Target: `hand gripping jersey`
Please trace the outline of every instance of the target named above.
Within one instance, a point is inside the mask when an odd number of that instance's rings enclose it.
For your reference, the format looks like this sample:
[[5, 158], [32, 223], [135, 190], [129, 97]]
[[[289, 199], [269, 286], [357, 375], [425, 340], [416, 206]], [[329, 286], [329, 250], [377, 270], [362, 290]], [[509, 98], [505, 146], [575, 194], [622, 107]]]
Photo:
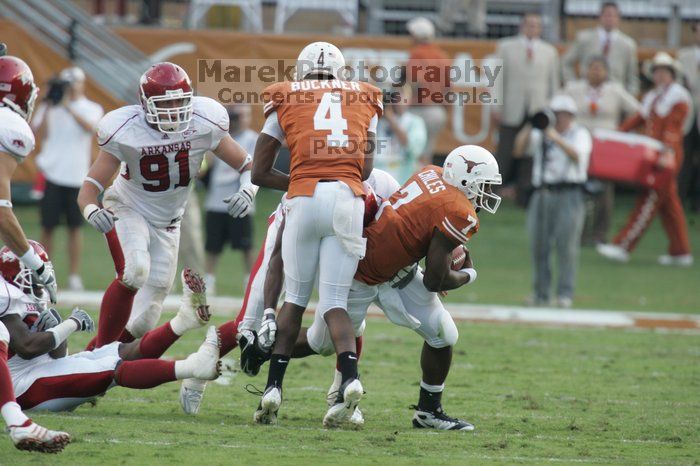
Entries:
[[0, 107], [0, 152], [8, 153], [21, 162], [33, 151], [35, 144], [35, 140], [34, 135], [29, 125], [19, 114], [7, 107]]
[[367, 132], [374, 117], [380, 117], [383, 111], [381, 91], [369, 83], [337, 80], [305, 80], [296, 82], [281, 82], [268, 87], [263, 94], [265, 99], [264, 112], [266, 118], [276, 111], [278, 123], [284, 133], [291, 154], [289, 190], [287, 196], [291, 198], [298, 196], [312, 196], [318, 181], [322, 179], [341, 180], [350, 187], [356, 196], [362, 196], [362, 171], [367, 138]]
[[402, 188], [381, 205], [376, 221], [365, 228], [364, 234], [367, 239], [367, 251], [365, 257], [359, 263], [356, 279], [370, 285], [380, 284], [389, 280], [401, 269], [417, 262], [426, 256], [435, 229], [437, 229], [457, 246], [467, 242], [478, 229], [478, 220], [476, 212], [472, 204], [460, 190], [444, 182], [442, 178], [442, 168], [435, 166], [427, 166], [410, 178]]
[[228, 134], [229, 118], [223, 106], [211, 99], [204, 97], [193, 97], [193, 118], [187, 131], [176, 134], [165, 134], [154, 128], [146, 122], [144, 109], [139, 105], [122, 107], [107, 114], [99, 123], [97, 133], [100, 148], [118, 158], [122, 163], [120, 174], [116, 179], [107, 195], [114, 195], [122, 202], [140, 214], [155, 226], [164, 227], [171, 224], [182, 216], [188, 197], [188, 187], [197, 174], [206, 152], [217, 148], [222, 138]]

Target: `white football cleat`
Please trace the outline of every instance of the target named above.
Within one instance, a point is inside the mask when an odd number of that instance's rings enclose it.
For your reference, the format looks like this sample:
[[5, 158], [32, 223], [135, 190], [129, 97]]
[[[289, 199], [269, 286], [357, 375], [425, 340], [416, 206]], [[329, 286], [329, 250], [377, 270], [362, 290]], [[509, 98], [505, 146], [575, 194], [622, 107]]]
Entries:
[[663, 255], [659, 256], [658, 261], [659, 265], [670, 266], [689, 267], [693, 265], [694, 259], [691, 254], [685, 254], [681, 255]]
[[264, 391], [259, 405], [254, 414], [254, 422], [262, 424], [277, 424], [277, 414], [282, 401], [282, 393], [281, 388], [274, 386], [270, 386]]
[[186, 414], [197, 415], [200, 409], [206, 387], [206, 381], [197, 379], [184, 379], [181, 385], [180, 392], [180, 404], [182, 409]]
[[187, 368], [189, 377], [204, 380], [215, 380], [221, 373], [221, 363], [219, 359], [220, 341], [218, 330], [215, 326], [209, 326], [204, 342], [200, 346], [197, 352], [190, 355], [182, 362]]
[[176, 316], [172, 319], [171, 324], [173, 331], [179, 335], [183, 334], [187, 331], [199, 328], [209, 322], [211, 316], [206, 298], [206, 287], [203, 278], [197, 273], [191, 269], [185, 268], [182, 272], [181, 276], [182, 284], [182, 295], [180, 307]]
[[604, 257], [610, 260], [618, 262], [625, 263], [629, 261], [629, 253], [627, 250], [620, 246], [612, 244], [598, 244], [596, 247], [597, 252]]
[[65, 432], [55, 431], [49, 430], [29, 420], [25, 426], [10, 426], [8, 429], [11, 440], [17, 449], [28, 451], [33, 451], [47, 453], [57, 453], [63, 450], [66, 445], [70, 443], [71, 439], [70, 435]]
[[[354, 413], [364, 393], [362, 385], [359, 379], [351, 379], [341, 386], [338, 396], [334, 405], [329, 408], [323, 420], [324, 427], [329, 428], [336, 428], [341, 427], [347, 424]], [[356, 425], [350, 424], [351, 427], [359, 427]]]
[[327, 394], [326, 399], [328, 407], [333, 406], [336, 402], [342, 381], [342, 376], [341, 372], [334, 368], [334, 378], [333, 382], [329, 388]]
[[350, 425], [355, 429], [361, 429], [364, 425], [364, 417], [362, 412], [357, 405], [354, 411], [349, 420]]
[[414, 428], [429, 428], [439, 430], [449, 430], [472, 431], [476, 428], [471, 423], [455, 418], [449, 416], [439, 407], [433, 411], [424, 411], [415, 406], [414, 405], [415, 411], [412, 422]]

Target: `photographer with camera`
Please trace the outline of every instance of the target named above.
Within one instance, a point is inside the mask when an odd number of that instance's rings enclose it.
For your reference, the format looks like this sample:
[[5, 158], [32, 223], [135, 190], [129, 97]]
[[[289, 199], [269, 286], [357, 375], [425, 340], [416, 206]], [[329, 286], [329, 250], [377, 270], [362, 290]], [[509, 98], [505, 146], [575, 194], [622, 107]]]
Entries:
[[79, 274], [82, 240], [80, 230], [83, 220], [81, 211], [77, 203], [77, 195], [91, 163], [93, 135], [96, 127], [104, 112], [100, 105], [84, 96], [85, 74], [80, 68], [72, 67], [64, 70], [56, 77], [50, 80], [45, 100], [39, 107], [32, 122], [32, 127], [41, 143], [41, 151], [37, 157], [37, 164], [46, 180], [46, 187], [40, 208], [42, 231], [41, 241], [49, 254], [53, 255], [53, 232], [64, 216], [69, 229], [68, 242], [68, 253], [70, 269], [69, 288], [73, 290], [83, 290], [83, 285]]
[[547, 109], [534, 115], [516, 137], [514, 154], [519, 157], [527, 154], [533, 158], [532, 183], [535, 191], [529, 200], [527, 222], [533, 258], [533, 294], [530, 304], [547, 306], [550, 302], [551, 282], [550, 252], [553, 246], [556, 250], [558, 266], [557, 295], [557, 306], [568, 309], [572, 304], [580, 242], [584, 218], [584, 197], [583, 186], [587, 179], [587, 170], [593, 141], [588, 130], [575, 122], [577, 107], [573, 99], [567, 95], [555, 95]]

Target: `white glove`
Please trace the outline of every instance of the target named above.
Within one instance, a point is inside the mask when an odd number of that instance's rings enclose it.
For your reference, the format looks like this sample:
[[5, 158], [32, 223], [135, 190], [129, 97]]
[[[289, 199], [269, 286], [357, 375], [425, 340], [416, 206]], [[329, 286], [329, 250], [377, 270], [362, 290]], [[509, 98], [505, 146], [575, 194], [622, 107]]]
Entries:
[[269, 351], [275, 343], [277, 327], [275, 316], [275, 309], [269, 308], [264, 311], [263, 321], [258, 333], [258, 344], [262, 350]]
[[41, 267], [32, 271], [33, 278], [35, 283], [41, 285], [48, 292], [51, 303], [55, 304], [57, 301], [57, 284], [55, 274], [55, 272], [51, 263], [42, 263]]
[[42, 311], [32, 327], [32, 330], [38, 332], [43, 332], [47, 330], [56, 326], [62, 322], [62, 318], [58, 312], [53, 308], [52, 308], [42, 310]]
[[100, 232], [104, 234], [113, 229], [116, 218], [112, 213], [105, 209], [101, 208], [93, 204], [91, 204], [85, 207], [83, 214], [88, 223]]
[[94, 332], [95, 328], [95, 325], [93, 320], [88, 313], [81, 309], [76, 307], [73, 310], [69, 318], [71, 320], [75, 321], [78, 326], [77, 331]]
[[224, 200], [224, 202], [228, 204], [228, 212], [232, 217], [237, 218], [244, 217], [250, 213], [253, 207], [253, 201], [255, 197], [255, 189], [253, 185], [249, 185], [245, 186], [242, 186], [238, 192]]

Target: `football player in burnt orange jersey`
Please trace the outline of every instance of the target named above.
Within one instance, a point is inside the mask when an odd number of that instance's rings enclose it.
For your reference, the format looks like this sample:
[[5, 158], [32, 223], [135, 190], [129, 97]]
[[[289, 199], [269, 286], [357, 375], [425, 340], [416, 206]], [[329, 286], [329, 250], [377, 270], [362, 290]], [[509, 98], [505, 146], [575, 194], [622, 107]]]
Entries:
[[[297, 61], [297, 81], [274, 84], [265, 90], [265, 124], [256, 146], [252, 178], [256, 185], [287, 191], [286, 216], [281, 252], [284, 263], [286, 298], [279, 314], [277, 338], [272, 353], [267, 385], [253, 419], [260, 423], [275, 423], [282, 398], [282, 382], [301, 324], [302, 314], [308, 303], [317, 274], [319, 279], [319, 302], [316, 312], [323, 318], [329, 329], [342, 373], [342, 382], [336, 402], [327, 412], [323, 422], [326, 427], [338, 427], [346, 423], [362, 397], [363, 389], [358, 377], [355, 335], [347, 311], [347, 298], [358, 263], [365, 253], [365, 241], [361, 234], [364, 209], [362, 181], [368, 177], [372, 168], [372, 155], [377, 121], [383, 111], [381, 91], [370, 84], [341, 80], [345, 63], [341, 53], [333, 44], [317, 42], [304, 47]], [[291, 155], [289, 176], [276, 172], [272, 167], [282, 141], [287, 141]]]
[[[393, 323], [410, 328], [424, 339], [421, 361], [422, 375], [419, 401], [415, 408], [413, 423], [414, 427], [444, 430], [473, 430], [473, 424], [448, 416], [442, 409], [441, 396], [451, 363], [452, 349], [458, 338], [457, 328], [436, 293], [471, 283], [476, 279], [476, 271], [468, 259], [461, 270], [452, 270], [452, 253], [455, 247], [466, 242], [478, 229], [477, 211], [482, 210], [495, 214], [501, 198], [491, 193], [491, 186], [502, 183], [497, 162], [490, 152], [478, 146], [467, 145], [456, 148], [448, 155], [444, 168], [429, 166], [416, 173], [406, 184], [381, 205], [375, 221], [364, 229], [368, 244], [366, 256], [360, 263], [349, 296], [349, 313], [356, 335], [362, 335], [367, 308], [375, 302]], [[293, 357], [301, 357], [313, 354], [331, 354], [333, 349], [329, 333], [322, 318], [315, 317], [313, 325], [301, 333], [294, 348]], [[278, 261], [273, 252], [266, 274], [270, 284], [281, 281]], [[280, 288], [269, 287], [265, 284], [265, 307], [275, 307]], [[362, 414], [357, 409], [349, 421], [356, 426], [363, 425]], [[338, 391], [341, 382], [337, 373], [329, 394]], [[426, 258], [425, 274], [415, 264]]]

